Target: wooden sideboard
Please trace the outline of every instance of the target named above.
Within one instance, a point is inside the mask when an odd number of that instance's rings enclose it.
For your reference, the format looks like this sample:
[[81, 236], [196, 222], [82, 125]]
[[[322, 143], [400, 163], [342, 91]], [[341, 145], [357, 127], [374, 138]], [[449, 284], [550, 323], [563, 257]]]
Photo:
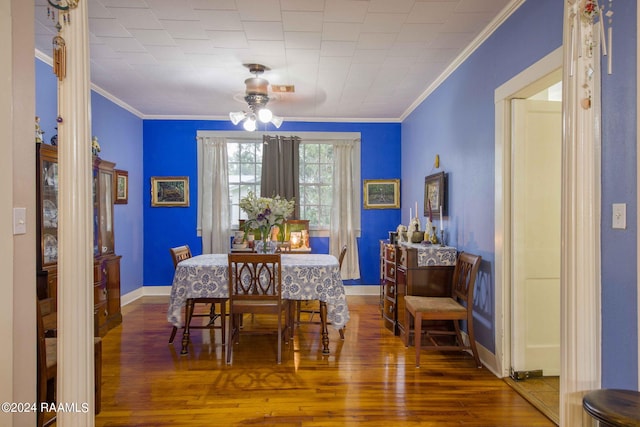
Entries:
[[[404, 322], [404, 295], [432, 296], [449, 296], [451, 292], [451, 285], [457, 252], [455, 248], [415, 244], [391, 244], [383, 239], [380, 243], [380, 304], [384, 325], [395, 334], [403, 338], [408, 329]], [[448, 322], [441, 323], [433, 322], [432, 327], [449, 328]]]

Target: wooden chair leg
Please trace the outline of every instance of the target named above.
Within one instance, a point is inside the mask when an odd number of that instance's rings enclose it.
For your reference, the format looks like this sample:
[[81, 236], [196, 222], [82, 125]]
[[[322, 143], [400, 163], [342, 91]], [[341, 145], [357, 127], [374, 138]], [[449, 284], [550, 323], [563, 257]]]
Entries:
[[408, 307], [405, 310], [404, 316], [405, 320], [406, 330], [403, 340], [404, 338], [404, 344], [407, 349], [409, 346], [409, 337], [411, 328], [410, 327], [410, 321], [412, 317], [412, 313], [410, 312]]
[[190, 333], [189, 326], [193, 315], [194, 305], [194, 299], [187, 299], [186, 303], [185, 314], [185, 322], [182, 343], [181, 355], [184, 355], [188, 353], [187, 348], [189, 343], [189, 339]]
[[476, 345], [474, 331], [472, 314], [467, 322], [469, 342], [477, 367], [480, 368], [483, 366], [480, 360]]
[[420, 367], [421, 342], [422, 334], [422, 315], [419, 311], [415, 313], [414, 322], [414, 341], [416, 353], [416, 368]]
[[221, 330], [221, 338], [223, 349], [225, 345], [226, 323], [226, 307], [225, 302], [221, 302], [220, 305]]
[[175, 337], [177, 332], [177, 327], [173, 326], [169, 341], [169, 344], [173, 343]]

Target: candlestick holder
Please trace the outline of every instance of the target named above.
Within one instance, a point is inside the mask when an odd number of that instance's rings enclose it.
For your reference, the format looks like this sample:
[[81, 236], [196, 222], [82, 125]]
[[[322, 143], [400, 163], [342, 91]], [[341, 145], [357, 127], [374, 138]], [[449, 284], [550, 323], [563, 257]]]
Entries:
[[441, 229], [440, 232], [440, 246], [444, 247], [445, 246], [444, 233], [444, 229]]

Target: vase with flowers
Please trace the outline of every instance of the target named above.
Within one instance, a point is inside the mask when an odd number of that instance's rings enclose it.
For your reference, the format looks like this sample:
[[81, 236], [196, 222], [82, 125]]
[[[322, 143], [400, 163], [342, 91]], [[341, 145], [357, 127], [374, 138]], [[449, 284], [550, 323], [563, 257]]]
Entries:
[[244, 224], [245, 231], [256, 230], [260, 230], [260, 240], [255, 243], [256, 252], [267, 253], [273, 252], [275, 248], [270, 241], [271, 228], [275, 225], [280, 225], [293, 213], [294, 207], [294, 201], [285, 199], [278, 196], [270, 198], [260, 197], [256, 197], [253, 192], [249, 192], [246, 197], [240, 199], [240, 208], [247, 214], [247, 219]]

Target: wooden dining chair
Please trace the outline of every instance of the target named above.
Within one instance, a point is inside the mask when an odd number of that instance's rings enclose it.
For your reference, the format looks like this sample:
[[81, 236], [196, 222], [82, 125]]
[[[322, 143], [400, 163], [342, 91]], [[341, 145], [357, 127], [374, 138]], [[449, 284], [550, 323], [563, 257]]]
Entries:
[[[226, 318], [226, 306], [227, 298], [190, 298], [186, 300], [185, 313], [184, 330], [182, 344], [181, 354], [187, 354], [187, 349], [189, 342], [191, 329], [221, 329], [221, 341], [224, 348], [225, 344]], [[184, 245], [178, 247], [170, 248], [170, 253], [172, 257], [174, 268], [175, 269], [179, 262], [191, 258], [192, 254], [188, 245]], [[207, 324], [197, 325], [191, 325], [191, 320], [195, 317], [209, 317]], [[196, 311], [196, 304], [212, 304], [206, 313]], [[173, 326], [169, 341], [170, 344], [173, 343], [177, 331], [177, 327]], [[217, 315], [215, 309], [217, 303], [220, 307], [220, 314]], [[220, 326], [215, 325], [215, 320], [220, 317]]]
[[[309, 305], [317, 303], [314, 301], [296, 301], [296, 324], [321, 324], [321, 322], [316, 321], [315, 323], [312, 318], [320, 311], [314, 307], [309, 307]], [[347, 245], [344, 245], [342, 248], [338, 258], [339, 264], [339, 269], [341, 272], [343, 261], [347, 251]], [[302, 321], [301, 319], [301, 313], [308, 314], [308, 321]], [[344, 328], [340, 328], [339, 332], [341, 339], [344, 339]], [[303, 307], [301, 303], [306, 303], [307, 307]]]
[[[482, 367], [479, 357], [475, 341], [473, 319], [473, 299], [475, 283], [481, 260], [481, 256], [461, 252], [457, 259], [451, 289], [451, 297], [432, 297], [407, 295], [404, 297], [405, 303], [405, 324], [408, 328], [404, 338], [405, 347], [409, 346], [411, 318], [414, 320], [414, 336], [416, 356], [416, 367], [420, 367], [420, 350], [471, 350], [477, 366]], [[422, 346], [423, 333], [422, 328], [424, 320], [449, 320], [453, 322], [453, 330], [426, 330], [424, 335], [429, 341], [429, 346]], [[468, 346], [463, 342], [459, 322], [466, 319], [469, 342]], [[455, 341], [449, 340], [443, 341], [441, 337], [455, 335]]]
[[[233, 346], [239, 343], [241, 324], [241, 318], [244, 313], [257, 314], [272, 314], [277, 316], [277, 363], [281, 364], [282, 354], [282, 343], [288, 341], [289, 328], [291, 328], [290, 301], [282, 298], [281, 254], [239, 254], [231, 253], [228, 255], [229, 311], [230, 317], [228, 333], [227, 364], [231, 363]], [[264, 330], [256, 330], [248, 331], [246, 325], [242, 330], [242, 334], [259, 333], [264, 333]]]

